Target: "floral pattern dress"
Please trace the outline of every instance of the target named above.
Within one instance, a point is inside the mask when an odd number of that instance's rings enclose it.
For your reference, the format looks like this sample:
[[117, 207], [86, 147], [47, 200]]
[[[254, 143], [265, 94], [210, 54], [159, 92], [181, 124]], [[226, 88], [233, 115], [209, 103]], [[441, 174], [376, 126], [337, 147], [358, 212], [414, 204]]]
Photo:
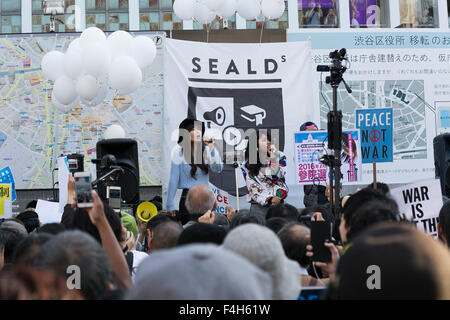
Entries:
[[269, 199], [275, 196], [285, 199], [287, 197], [288, 189], [285, 182], [286, 170], [286, 157], [281, 151], [276, 152], [277, 157], [277, 161], [271, 162], [266, 166], [262, 166], [259, 172], [255, 177], [249, 170], [247, 160], [241, 167], [248, 191], [247, 192], [247, 202], [253, 201], [263, 206], [269, 205]]

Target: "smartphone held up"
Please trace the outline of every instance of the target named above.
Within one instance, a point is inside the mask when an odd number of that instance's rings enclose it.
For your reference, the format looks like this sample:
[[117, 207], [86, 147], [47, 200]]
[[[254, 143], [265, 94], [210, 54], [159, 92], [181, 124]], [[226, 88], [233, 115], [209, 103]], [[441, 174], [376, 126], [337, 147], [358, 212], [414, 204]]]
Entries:
[[311, 221], [311, 244], [313, 248], [313, 255], [312, 260], [319, 262], [331, 262], [332, 258], [331, 256], [331, 252], [329, 248], [325, 246], [325, 242], [331, 241], [332, 231], [332, 226], [330, 222], [326, 221]]
[[93, 206], [93, 200], [91, 194], [92, 187], [91, 182], [91, 174], [87, 172], [75, 172], [74, 175], [75, 185], [77, 200], [77, 206], [80, 208], [88, 208]]

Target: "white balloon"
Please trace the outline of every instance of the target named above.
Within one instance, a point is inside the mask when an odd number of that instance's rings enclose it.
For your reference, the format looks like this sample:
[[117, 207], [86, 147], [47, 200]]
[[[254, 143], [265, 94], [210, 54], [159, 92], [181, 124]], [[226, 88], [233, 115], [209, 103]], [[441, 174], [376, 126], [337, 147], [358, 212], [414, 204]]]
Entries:
[[58, 101], [65, 105], [69, 105], [73, 102], [74, 102], [77, 97], [77, 93], [72, 79], [64, 75], [63, 75], [56, 80], [54, 85], [53, 92], [55, 96]]
[[194, 17], [196, 21], [202, 24], [208, 24], [212, 22], [216, 17], [216, 13], [210, 10], [204, 3], [200, 2], [196, 2], [194, 6]]
[[114, 125], [116, 124], [109, 126], [106, 130], [104, 134], [104, 139], [110, 139], [125, 138], [126, 134], [124, 130], [120, 125]]
[[261, 11], [261, 9], [260, 0], [240, 0], [238, 3], [237, 11], [239, 15], [243, 18], [247, 20], [253, 20], [257, 18]]
[[234, 15], [237, 9], [238, 5], [238, 0], [226, 0], [223, 6], [218, 10], [217, 9], [217, 14], [221, 17], [225, 19], [227, 19]]
[[109, 78], [111, 85], [114, 89], [124, 89], [128, 87], [132, 83], [134, 83], [135, 79], [139, 77], [139, 74], [142, 74], [142, 72], [134, 59], [128, 56], [120, 56], [115, 59], [112, 63], [109, 69]]
[[63, 68], [65, 75], [75, 80], [76, 79], [80, 76], [82, 75], [84, 67], [83, 60], [82, 56], [83, 52], [81, 49], [76, 47], [73, 47], [67, 51], [64, 55], [63, 62]]
[[90, 44], [95, 43], [100, 43], [106, 41], [106, 36], [104, 32], [100, 29], [96, 27], [89, 27], [83, 31], [80, 37], [80, 40], [79, 44], [82, 49], [83, 49], [87, 48]]
[[65, 105], [58, 101], [54, 95], [54, 93], [52, 93], [52, 97], [51, 99], [53, 106], [55, 106], [56, 109], [64, 113], [64, 112], [68, 112], [77, 106], [80, 102], [80, 100], [78, 96], [71, 104], [67, 105]]
[[180, 19], [185, 20], [191, 20], [194, 16], [194, 5], [196, 1], [197, 0], [175, 0], [174, 4], [173, 5], [173, 10], [174, 12]]
[[156, 56], [156, 46], [154, 42], [151, 38], [144, 36], [138, 36], [131, 40], [131, 47], [130, 56], [135, 59], [137, 63], [140, 68], [146, 68], [152, 64]]
[[96, 97], [90, 101], [84, 100], [82, 100], [83, 102], [84, 103], [91, 106], [96, 106], [102, 103], [106, 99], [108, 92], [108, 86], [106, 82], [104, 83], [99, 83], [99, 87], [98, 92]]
[[141, 86], [143, 77], [142, 71], [139, 68], [139, 72], [137, 76], [132, 83], [128, 86], [122, 89], [119, 89], [118, 92], [121, 95], [125, 95], [130, 94], [134, 92]]
[[99, 89], [96, 78], [90, 75], [85, 75], [81, 77], [77, 80], [76, 86], [76, 90], [79, 96], [84, 99], [88, 101], [92, 100], [97, 96]]
[[107, 45], [113, 61], [116, 57], [124, 55], [128, 55], [130, 51], [130, 45], [133, 38], [128, 32], [122, 30], [118, 30], [109, 35], [107, 39]]
[[225, 4], [226, 0], [204, 0], [205, 5], [212, 11], [216, 11], [222, 7]]
[[262, 12], [262, 13], [266, 18], [271, 19], [279, 19], [283, 14], [285, 10], [285, 2], [282, 0], [262, 0], [261, 6]]
[[69, 45], [67, 51], [68, 52], [74, 49], [82, 50], [80, 44], [80, 38], [77, 38], [73, 40]]
[[87, 73], [95, 77], [99, 77], [106, 73], [108, 69], [110, 62], [110, 54], [106, 45], [99, 43], [91, 43], [83, 52], [83, 62], [86, 73]]
[[63, 75], [64, 72], [63, 65], [64, 54], [58, 51], [49, 51], [43, 58], [41, 62], [41, 67], [42, 71], [46, 77], [50, 80], [54, 81], [58, 78]]

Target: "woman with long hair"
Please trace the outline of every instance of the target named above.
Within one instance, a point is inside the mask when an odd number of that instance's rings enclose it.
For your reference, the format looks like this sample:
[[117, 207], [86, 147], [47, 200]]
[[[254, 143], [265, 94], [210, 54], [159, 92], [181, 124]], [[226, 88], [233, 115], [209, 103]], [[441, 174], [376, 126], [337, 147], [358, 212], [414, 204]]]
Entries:
[[247, 195], [247, 199], [251, 204], [250, 211], [261, 215], [265, 217], [270, 206], [283, 202], [289, 192], [285, 182], [286, 170], [286, 156], [280, 151], [275, 149], [271, 142], [271, 136], [269, 132], [265, 130], [259, 130], [256, 135], [257, 140], [256, 147], [249, 143], [245, 152], [245, 161], [241, 168], [245, 179], [248, 191]]
[[[215, 149], [211, 140], [207, 139], [203, 140], [205, 129], [204, 123], [191, 118], [187, 118], [180, 123], [178, 143], [172, 155], [171, 170], [168, 190], [167, 203], [167, 211], [175, 211], [174, 199], [177, 189], [183, 190], [179, 205], [179, 218], [184, 225], [189, 219], [189, 214], [186, 209], [185, 204], [186, 196], [189, 189], [196, 184], [209, 184], [209, 170], [216, 172], [222, 172], [223, 166], [219, 153]], [[187, 142], [183, 139], [189, 139]]]

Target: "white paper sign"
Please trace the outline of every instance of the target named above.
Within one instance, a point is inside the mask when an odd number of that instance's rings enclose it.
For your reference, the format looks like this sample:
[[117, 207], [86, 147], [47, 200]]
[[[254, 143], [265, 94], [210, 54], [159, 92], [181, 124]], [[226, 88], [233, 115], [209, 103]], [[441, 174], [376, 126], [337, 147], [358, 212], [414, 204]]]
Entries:
[[37, 202], [36, 209], [35, 209], [39, 217], [41, 224], [52, 223], [60, 223], [61, 221], [62, 213], [59, 212], [59, 203], [42, 200], [38, 200]]
[[68, 194], [68, 185], [69, 173], [70, 173], [68, 164], [67, 159], [67, 157], [59, 157], [58, 160], [58, 175], [59, 197], [59, 213], [62, 214], [64, 210], [64, 206], [67, 204]]
[[431, 179], [407, 185], [391, 190], [391, 194], [398, 204], [400, 213], [406, 214], [407, 219], [413, 221], [418, 229], [422, 230], [431, 235], [437, 237], [437, 227], [439, 212], [443, 205], [440, 182], [440, 180]]

